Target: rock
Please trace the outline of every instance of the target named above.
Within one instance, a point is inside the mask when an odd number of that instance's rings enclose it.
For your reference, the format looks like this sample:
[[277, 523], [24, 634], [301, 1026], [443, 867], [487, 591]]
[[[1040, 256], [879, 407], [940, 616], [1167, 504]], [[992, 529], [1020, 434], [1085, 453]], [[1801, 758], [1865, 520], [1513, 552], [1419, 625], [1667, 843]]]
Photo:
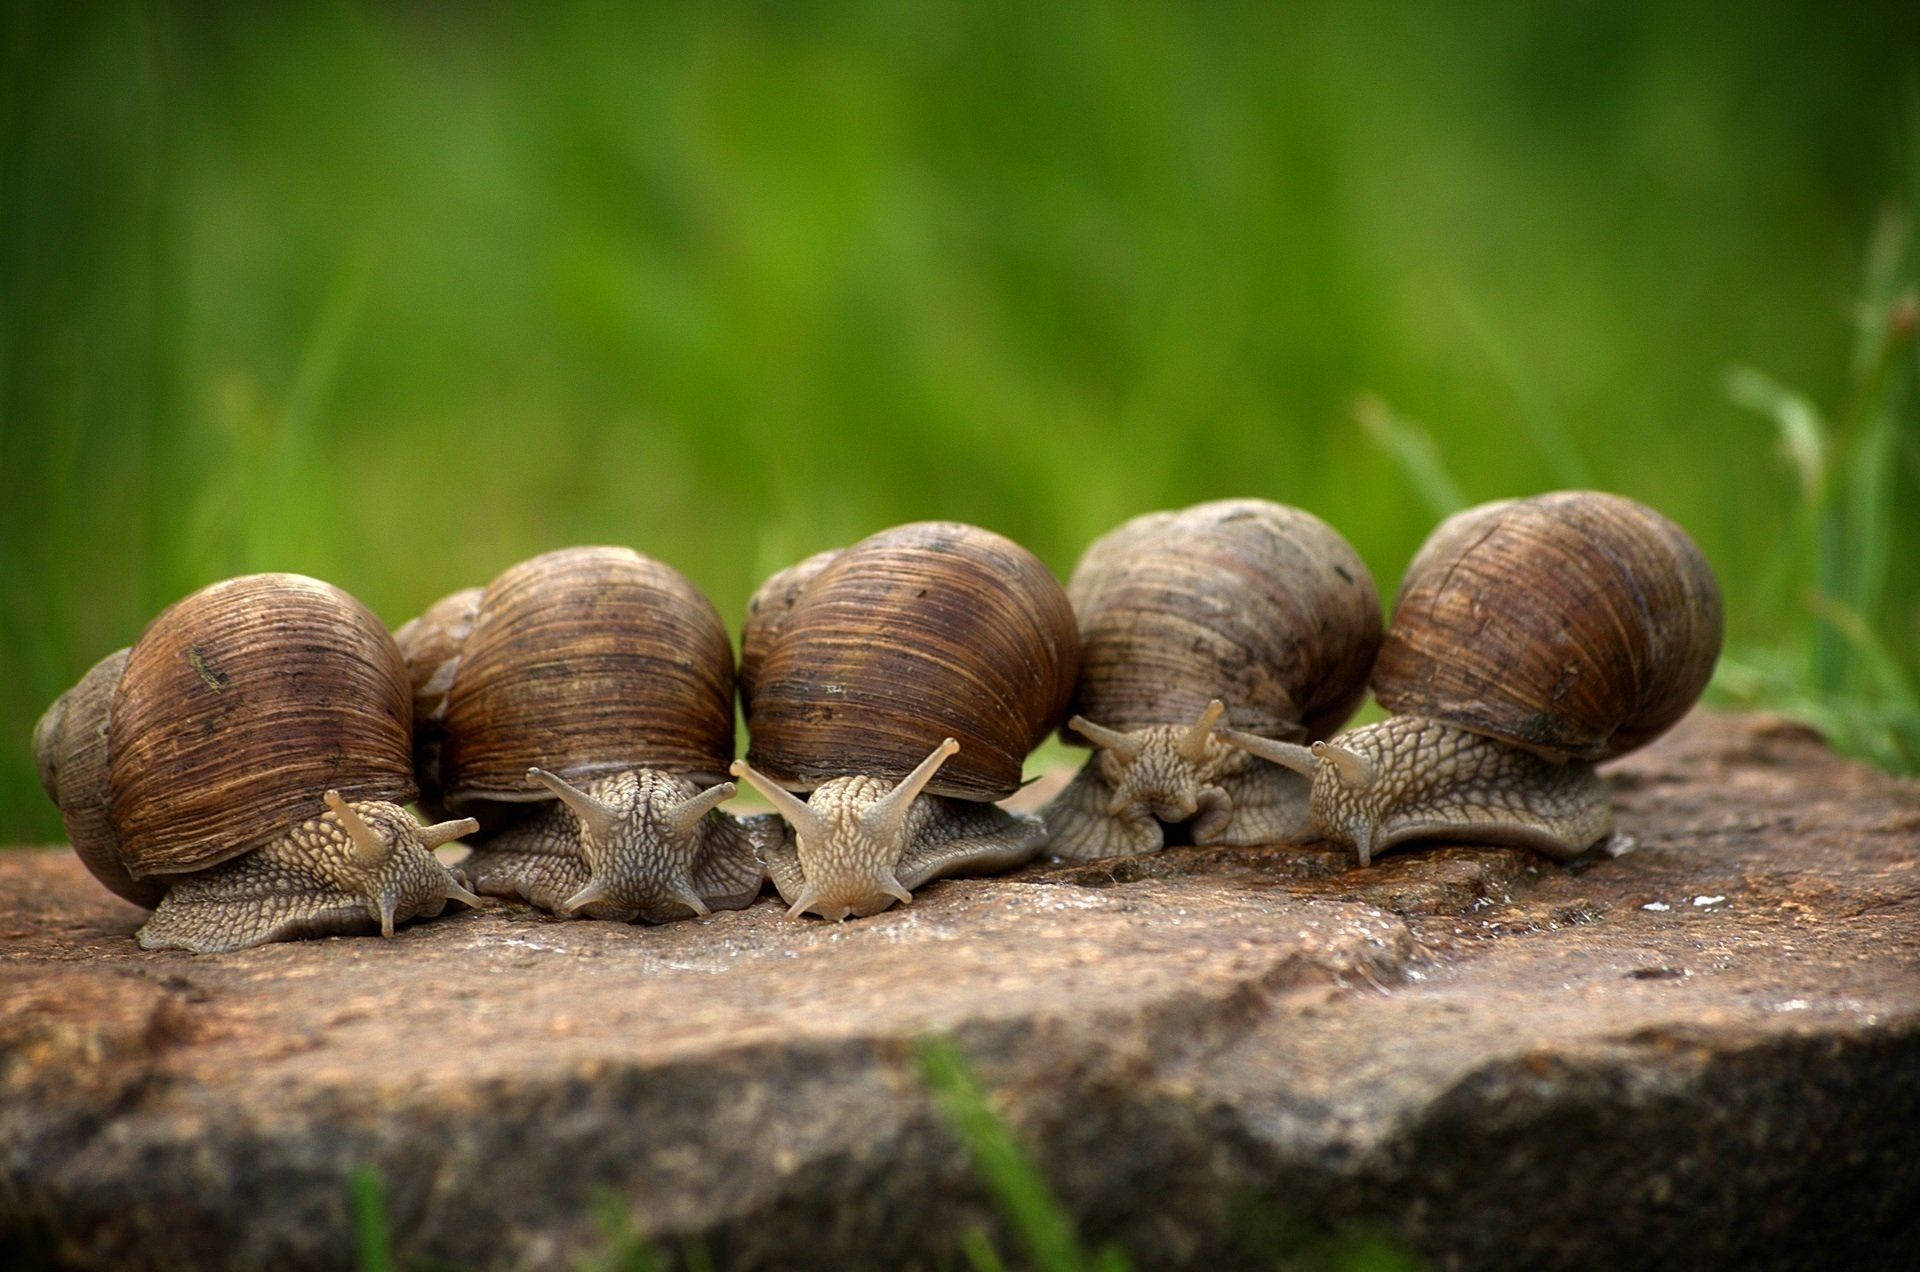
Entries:
[[943, 881], [904, 908], [842, 926], [787, 919], [775, 902], [654, 929], [554, 919], [508, 905], [408, 926], [393, 939], [335, 937], [206, 958], [136, 949], [137, 912], [92, 883], [65, 851], [0, 854], [0, 1263], [98, 1268], [344, 1267], [354, 1262], [348, 1181], [358, 1165], [379, 1171], [401, 1255], [477, 1268], [563, 1265], [603, 1246], [596, 1216], [610, 1198], [666, 1250], [696, 1238], [722, 1267], [954, 1266], [958, 1234], [999, 1220], [916, 1077], [915, 1039], [945, 1033], [965, 1052], [1092, 1242], [1119, 1241], [1139, 1266], [1273, 1267], [1258, 1234], [1287, 1221], [1308, 1231], [1372, 1230], [1446, 1268], [1908, 1266], [1920, 1236], [1920, 788], [1834, 757], [1804, 730], [1761, 719], [1701, 715], [1612, 775], [1632, 851], [1559, 866], [1520, 850], [1400, 851], [1362, 872], [1327, 851], [1177, 849], [1133, 861], [1039, 867], [1004, 879]]

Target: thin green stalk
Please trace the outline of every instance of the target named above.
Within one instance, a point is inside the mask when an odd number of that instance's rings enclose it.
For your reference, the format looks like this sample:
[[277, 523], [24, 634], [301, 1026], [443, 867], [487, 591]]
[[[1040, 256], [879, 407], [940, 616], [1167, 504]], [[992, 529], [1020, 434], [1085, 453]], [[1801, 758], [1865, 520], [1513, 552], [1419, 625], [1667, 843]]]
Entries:
[[[578, 1263], [580, 1272], [664, 1272], [664, 1261], [646, 1236], [637, 1230], [626, 1202], [612, 1189], [598, 1191], [593, 1200], [593, 1212], [601, 1233], [602, 1249]], [[690, 1258], [687, 1266], [694, 1267]]]
[[1843, 436], [1860, 436], [1849, 473], [1851, 524], [1849, 528], [1855, 555], [1854, 572], [1845, 593], [1835, 593], [1861, 614], [1877, 613], [1892, 552], [1896, 445], [1916, 318], [1916, 298], [1910, 293], [1887, 304], [1881, 312], [1878, 346], [1861, 377], [1847, 416]]
[[[1815, 597], [1830, 598], [1843, 593], [1850, 560], [1841, 509], [1828, 499], [1819, 508], [1815, 525]], [[1814, 691], [1824, 696], [1837, 695], [1847, 688], [1850, 650], [1831, 621], [1816, 610], [1810, 668]]]
[[1355, 418], [1363, 430], [1395, 460], [1405, 478], [1421, 497], [1436, 518], [1444, 518], [1466, 507], [1467, 501], [1461, 489], [1447, 470], [1432, 436], [1418, 424], [1396, 414], [1382, 398], [1368, 393], [1357, 400], [1353, 408]]
[[923, 1038], [919, 1050], [920, 1072], [947, 1124], [967, 1150], [977, 1172], [992, 1194], [1002, 1214], [1027, 1250], [1031, 1266], [1041, 1272], [1088, 1272], [1091, 1268], [1124, 1269], [1125, 1263], [1114, 1251], [1103, 1252], [1098, 1262], [1091, 1261], [1081, 1247], [1072, 1222], [1044, 1176], [993, 1111], [964, 1057], [948, 1039]]
[[1512, 393], [1537, 446], [1558, 484], [1563, 488], [1586, 489], [1595, 485], [1592, 475], [1562, 417], [1550, 407], [1545, 393], [1511, 343], [1464, 286], [1456, 285], [1453, 290], [1454, 303], [1471, 333]]
[[394, 1272], [395, 1264], [381, 1178], [372, 1166], [361, 1165], [354, 1168], [351, 1178], [351, 1192], [360, 1272]]
[[1920, 720], [1920, 688], [1902, 667], [1890, 649], [1879, 639], [1866, 619], [1858, 612], [1831, 598], [1817, 595], [1809, 598], [1809, 604], [1856, 652], [1869, 676], [1872, 691], [1893, 706]]
[[961, 1234], [959, 1242], [961, 1252], [974, 1272], [1005, 1272], [1005, 1266], [987, 1234], [979, 1228], [970, 1228]]

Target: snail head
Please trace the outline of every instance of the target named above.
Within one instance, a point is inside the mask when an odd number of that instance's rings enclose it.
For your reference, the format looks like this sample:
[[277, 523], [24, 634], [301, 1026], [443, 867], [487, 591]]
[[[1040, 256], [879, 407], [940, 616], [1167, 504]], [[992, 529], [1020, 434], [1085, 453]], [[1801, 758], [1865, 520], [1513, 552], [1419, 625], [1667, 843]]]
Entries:
[[1214, 735], [1228, 745], [1304, 776], [1310, 784], [1309, 822], [1321, 837], [1353, 845], [1363, 866], [1370, 863], [1381, 812], [1377, 806], [1386, 794], [1375, 763], [1355, 748], [1338, 742], [1317, 741], [1308, 745], [1266, 738], [1237, 730], [1215, 728]]
[[789, 910], [796, 917], [810, 910], [832, 920], [878, 913], [895, 902], [910, 903], [912, 894], [895, 873], [909, 843], [909, 820], [915, 802], [948, 758], [960, 750], [957, 740], [948, 737], [898, 783], [862, 776], [835, 778], [819, 786], [805, 802], [743, 760], [735, 760], [730, 771], [761, 793], [791, 826], [806, 885]]
[[1074, 715], [1067, 726], [1097, 747], [1098, 772], [1112, 790], [1108, 813], [1116, 817], [1149, 817], [1169, 825], [1186, 822], [1225, 796], [1213, 785], [1224, 772], [1239, 761], [1234, 750], [1217, 739], [1215, 728], [1225, 709], [1221, 700], [1213, 699], [1190, 725], [1155, 725], [1129, 731], [1115, 730]]

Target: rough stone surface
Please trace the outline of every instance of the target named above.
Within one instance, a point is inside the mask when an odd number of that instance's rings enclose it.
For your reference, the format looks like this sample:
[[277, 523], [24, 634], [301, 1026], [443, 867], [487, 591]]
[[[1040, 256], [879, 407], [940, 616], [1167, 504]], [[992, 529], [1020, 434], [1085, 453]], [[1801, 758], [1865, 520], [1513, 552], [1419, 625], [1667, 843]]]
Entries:
[[1007, 878], [937, 883], [904, 909], [842, 925], [787, 919], [776, 902], [657, 928], [554, 919], [505, 903], [378, 938], [332, 938], [211, 957], [139, 952], [130, 938], [140, 914], [91, 882], [67, 852], [0, 853], [0, 1262], [82, 1267], [339, 1267], [353, 1262], [348, 1178], [359, 1163], [380, 1171], [402, 1255], [468, 1267], [560, 1266], [601, 1245], [595, 1216], [610, 1196], [667, 1249], [696, 1237], [721, 1267], [953, 1266], [957, 1233], [998, 1221], [915, 1077], [915, 1039], [945, 1032], [967, 1053], [1092, 1240], [1122, 1242], [1140, 1265], [1272, 1266], [1247, 1227], [1283, 1215], [1316, 1229], [1369, 1225], [1444, 1267], [1692, 1267], [1909, 1266], [1920, 1243], [1920, 789], [1833, 757], [1804, 729], [1763, 719], [1701, 716], [1612, 772], [1631, 852], [1558, 866], [1521, 850], [1402, 851], [1361, 872], [1325, 851], [1175, 849], [1126, 862], [1038, 867]]

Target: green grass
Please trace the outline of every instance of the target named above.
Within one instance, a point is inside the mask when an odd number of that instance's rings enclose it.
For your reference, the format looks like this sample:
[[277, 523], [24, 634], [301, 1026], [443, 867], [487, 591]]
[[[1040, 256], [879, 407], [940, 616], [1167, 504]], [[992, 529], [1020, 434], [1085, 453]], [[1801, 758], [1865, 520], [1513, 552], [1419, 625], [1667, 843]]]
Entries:
[[[1807, 397], [1748, 365], [1729, 368], [1724, 381], [1729, 400], [1773, 422], [1780, 458], [1794, 475], [1796, 495], [1787, 530], [1760, 560], [1745, 607], [1766, 615], [1776, 643], [1760, 644], [1738, 632], [1716, 671], [1710, 695], [1721, 704], [1778, 711], [1815, 725], [1837, 746], [1897, 773], [1920, 773], [1920, 612], [1892, 599], [1889, 581], [1895, 555], [1910, 548], [1897, 509], [1920, 483], [1920, 419], [1914, 396], [1920, 293], [1915, 290], [1920, 262], [1908, 213], [1892, 209], [1883, 214], [1868, 254], [1849, 393], [1842, 411], [1829, 415]], [[1360, 398], [1354, 413], [1364, 432], [1393, 460], [1438, 520], [1466, 504], [1434, 435], [1371, 395]], [[1533, 438], [1553, 466], [1572, 475], [1586, 467], [1569, 433], [1543, 419]]]
[[[1131, 1266], [1124, 1254], [1113, 1246], [1090, 1252], [1084, 1248], [1064, 1207], [1007, 1125], [997, 1116], [960, 1051], [945, 1039], [924, 1039], [918, 1057], [922, 1077], [948, 1126], [967, 1151], [975, 1171], [1026, 1256], [1023, 1265], [1037, 1272], [1123, 1272]], [[987, 1234], [976, 1229], [965, 1237], [961, 1251], [975, 1272], [995, 1272], [1005, 1266]]]
[[393, 1240], [386, 1209], [383, 1184], [377, 1172], [370, 1167], [360, 1166], [354, 1171], [350, 1181], [353, 1220], [356, 1237], [357, 1265], [362, 1272], [395, 1272], [396, 1264], [393, 1252]]
[[[0, 12], [0, 697], [0, 839], [57, 837], [26, 752], [31, 723], [53, 697], [173, 599], [224, 574], [283, 567], [336, 580], [392, 623], [535, 552], [573, 542], [626, 542], [680, 566], [734, 619], [757, 581], [801, 555], [913, 517], [963, 517], [1014, 535], [1064, 574], [1088, 540], [1135, 512], [1243, 492], [1301, 504], [1342, 528], [1388, 590], [1441, 507], [1586, 481], [1652, 502], [1693, 531], [1724, 580], [1734, 654], [1721, 693], [1860, 721], [1855, 747], [1897, 763], [1896, 723], [1872, 721], [1920, 645], [1920, 485], [1907, 361], [1873, 389], [1866, 327], [1849, 332], [1861, 243], [1895, 261], [1908, 232], [1876, 231], [1883, 205], [1916, 206], [1911, 80], [1920, 19], [1910, 3], [1307, 5], [975, 2], [484, 6], [58, 4], [16, 0]], [[1826, 467], [1815, 514], [1801, 468], [1774, 459], [1779, 428], [1725, 393], [1726, 368], [1748, 366], [1821, 408]], [[1420, 421], [1451, 489], [1368, 441], [1366, 423]]]
[[1819, 726], [1837, 744], [1897, 772], [1920, 773], [1920, 617], [1890, 602], [1889, 580], [1895, 555], [1912, 549], [1900, 532], [1902, 493], [1920, 469], [1903, 477], [1901, 467], [1920, 459], [1920, 404], [1915, 401], [1916, 323], [1920, 323], [1919, 256], [1908, 211], [1886, 212], [1867, 255], [1850, 384], [1840, 410], [1831, 413], [1757, 369], [1743, 366], [1728, 372], [1727, 389], [1732, 399], [1775, 424], [1780, 452], [1795, 474], [1798, 497], [1795, 519], [1765, 577], [1765, 596], [1799, 620], [1801, 640], [1783, 647], [1740, 649], [1722, 661], [1715, 687], [1730, 701], [1784, 710]]

